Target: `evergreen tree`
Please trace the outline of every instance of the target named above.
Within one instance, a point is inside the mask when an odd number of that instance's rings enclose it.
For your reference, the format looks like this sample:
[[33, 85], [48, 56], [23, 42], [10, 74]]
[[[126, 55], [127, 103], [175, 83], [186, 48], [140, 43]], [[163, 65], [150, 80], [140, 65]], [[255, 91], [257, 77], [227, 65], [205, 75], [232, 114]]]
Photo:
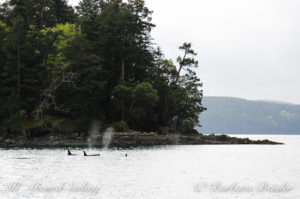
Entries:
[[107, 124], [118, 124], [119, 129], [126, 129], [127, 125], [131, 128], [141, 130], [156, 130], [162, 127], [174, 127], [182, 133], [194, 132], [193, 128], [198, 124], [198, 116], [205, 108], [201, 105], [203, 95], [201, 82], [194, 70], [198, 66], [198, 61], [194, 59], [196, 55], [190, 43], [185, 43], [178, 48], [184, 53], [177, 59], [178, 69], [171, 60], [165, 58], [159, 48], [155, 49], [150, 34], [154, 26], [151, 22], [152, 13], [145, 5], [144, 0], [129, 0], [125, 2], [121, 0], [82, 0], [76, 8], [76, 14], [66, 0], [9, 0], [0, 5], [0, 100], [1, 106], [0, 110], [1, 128], [10, 128], [17, 131], [40, 127], [49, 127], [86, 130], [92, 120], [97, 119]]
[[[58, 33], [52, 33], [44, 34], [40, 31], [47, 27], [53, 27], [56, 23], [57, 18], [55, 15], [54, 4], [51, 0], [43, 1], [28, 0], [24, 1], [16, 0], [11, 0], [2, 5], [1, 6], [1, 15], [5, 17], [4, 21], [7, 22], [8, 30], [8, 34], [2, 47], [6, 57], [5, 63], [2, 64], [1, 83], [1, 96], [3, 104], [2, 112], [6, 115], [8, 124], [9, 123], [14, 120], [29, 119], [33, 117], [32, 113], [40, 102], [42, 92], [46, 85], [50, 82], [49, 69], [47, 66], [48, 54], [54, 51], [53, 44], [58, 38]], [[20, 115], [20, 112], [27, 114], [21, 114], [24, 118], [15, 117]]]
[[[179, 63], [179, 67], [174, 87], [176, 88], [176, 99], [178, 99], [178, 103], [176, 104], [177, 126], [178, 128], [181, 124], [183, 128], [187, 128], [187, 130], [194, 129], [195, 125], [199, 125], [198, 115], [206, 109], [202, 105], [203, 92], [201, 88], [202, 84], [196, 73], [193, 69], [198, 67], [198, 61], [193, 58], [197, 55], [191, 47], [192, 47], [191, 43], [185, 43], [178, 48], [183, 51], [183, 57], [179, 56], [176, 61]], [[180, 77], [180, 72], [185, 69], [185, 74]]]
[[36, 0], [11, 0], [2, 6], [7, 9], [3, 9], [3, 15], [7, 15], [6, 19], [8, 24], [12, 25], [17, 17], [21, 17], [23, 20], [23, 25], [28, 28], [30, 25], [34, 25], [38, 29], [42, 29], [50, 27], [54, 27], [56, 24], [61, 23], [63, 24], [67, 22], [73, 23], [75, 20], [75, 15], [74, 11], [72, 7], [67, 5], [67, 2], [64, 0], [42, 0], [44, 1]]

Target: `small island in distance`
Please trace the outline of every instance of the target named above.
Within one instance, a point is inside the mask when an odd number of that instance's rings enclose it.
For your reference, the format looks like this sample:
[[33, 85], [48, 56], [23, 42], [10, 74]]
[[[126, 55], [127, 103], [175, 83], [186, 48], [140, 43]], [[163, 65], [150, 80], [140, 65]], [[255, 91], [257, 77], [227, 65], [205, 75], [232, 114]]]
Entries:
[[[51, 1], [8, 1], [0, 4], [0, 72], [1, 76], [0, 87], [0, 146], [9, 147], [30, 147], [41, 146], [45, 147], [58, 146], [100, 146], [107, 145], [107, 137], [111, 146], [140, 146], [182, 144], [279, 144], [268, 140], [258, 141], [230, 137], [226, 135], [205, 135], [198, 133], [195, 127], [200, 125], [198, 115], [207, 109], [202, 104], [203, 95], [202, 84], [195, 71], [199, 64], [196, 58], [196, 53], [189, 42], [184, 42], [179, 48], [179, 54], [176, 62], [165, 57], [160, 48], [154, 44], [150, 34], [155, 25], [151, 23], [152, 12], [145, 5], [143, 0], [123, 2], [119, 0], [107, 1], [94, 1], [82, 0], [74, 10], [65, 0]], [[101, 121], [96, 134], [91, 127], [92, 121]], [[108, 128], [112, 126], [115, 130], [107, 134]]]

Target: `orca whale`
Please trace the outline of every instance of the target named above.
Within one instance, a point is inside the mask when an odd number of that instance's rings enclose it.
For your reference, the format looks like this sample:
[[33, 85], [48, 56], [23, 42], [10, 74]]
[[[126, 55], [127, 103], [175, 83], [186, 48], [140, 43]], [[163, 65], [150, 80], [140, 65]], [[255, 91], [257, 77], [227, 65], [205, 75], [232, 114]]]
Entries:
[[97, 154], [87, 155], [85, 151], [83, 151], [85, 157], [86, 156], [100, 156], [100, 154]]
[[76, 155], [78, 154], [72, 154], [70, 150], [68, 148], [67, 151], [68, 149], [68, 154], [69, 156]]

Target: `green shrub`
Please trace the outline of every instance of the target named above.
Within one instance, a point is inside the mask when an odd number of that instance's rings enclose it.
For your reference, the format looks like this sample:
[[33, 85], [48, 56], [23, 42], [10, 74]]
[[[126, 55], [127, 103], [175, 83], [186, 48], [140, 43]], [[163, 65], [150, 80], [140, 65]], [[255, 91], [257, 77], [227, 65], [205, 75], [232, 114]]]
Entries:
[[181, 133], [186, 134], [199, 134], [197, 130], [194, 129], [195, 126], [193, 121], [187, 120], [186, 121], [185, 120], [179, 128]]
[[115, 122], [113, 126], [114, 126], [115, 130], [119, 132], [127, 131], [129, 129], [127, 123], [124, 121], [118, 121], [120, 122]]

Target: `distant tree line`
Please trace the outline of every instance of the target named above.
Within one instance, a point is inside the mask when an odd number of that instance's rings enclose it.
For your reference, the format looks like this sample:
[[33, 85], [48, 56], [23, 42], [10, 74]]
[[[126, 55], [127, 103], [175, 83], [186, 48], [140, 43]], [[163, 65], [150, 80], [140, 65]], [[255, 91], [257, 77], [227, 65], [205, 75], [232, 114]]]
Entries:
[[300, 134], [300, 105], [289, 104], [269, 101], [255, 101], [238, 98], [228, 97], [209, 97], [207, 96], [203, 98], [203, 104], [208, 110], [201, 114], [200, 119], [204, 127], [200, 129], [202, 133], [237, 134]]
[[82, 0], [74, 10], [65, 0], [8, 0], [0, 5], [0, 125], [2, 130], [8, 130], [13, 132], [39, 128], [44, 129], [75, 130], [86, 130], [92, 120], [98, 120], [108, 125], [113, 125], [120, 130], [132, 129], [145, 131], [156, 130], [162, 127], [173, 127], [184, 133], [192, 131], [195, 126], [199, 125], [198, 116], [205, 108], [201, 104], [203, 94], [201, 89], [202, 85], [194, 70], [198, 66], [198, 62], [194, 58], [196, 54], [188, 42], [179, 47], [181, 54], [177, 60], [177, 67], [170, 59], [166, 59], [160, 49], [153, 44], [150, 34], [155, 25], [151, 23], [151, 11], [146, 7], [144, 0], [129, 0], [125, 3], [120, 0]]

